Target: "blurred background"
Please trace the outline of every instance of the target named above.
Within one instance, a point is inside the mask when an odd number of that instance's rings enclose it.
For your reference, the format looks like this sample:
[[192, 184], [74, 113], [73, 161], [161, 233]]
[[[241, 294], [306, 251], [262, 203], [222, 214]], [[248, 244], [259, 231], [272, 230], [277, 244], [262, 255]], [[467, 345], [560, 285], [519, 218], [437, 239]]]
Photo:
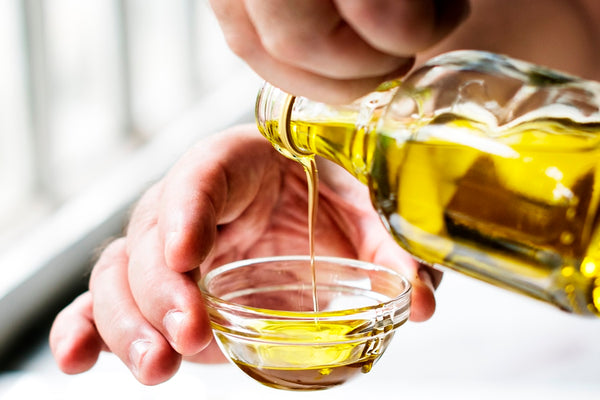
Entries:
[[121, 231], [131, 205], [147, 187], [161, 176], [177, 157], [199, 138], [241, 121], [252, 121], [254, 101], [260, 82], [227, 48], [207, 1], [199, 0], [0, 0], [0, 359], [15, 352], [14, 342], [39, 318], [52, 316], [61, 305], [85, 287], [89, 268], [97, 249], [110, 238]]
[[147, 388], [138, 383], [115, 357], [104, 353], [92, 371], [75, 377], [61, 374], [52, 361], [47, 344], [47, 331], [56, 312], [85, 288], [95, 253], [110, 238], [120, 233], [133, 202], [196, 140], [235, 123], [253, 120], [254, 99], [261, 81], [228, 51], [206, 0], [0, 0], [0, 399], [40, 398], [51, 399], [107, 398], [152, 399], [192, 396], [209, 399], [306, 397], [334, 399], [364, 398], [382, 395], [406, 396], [415, 399], [600, 399], [600, 321], [575, 317], [538, 303], [449, 272], [438, 292], [439, 307], [433, 319], [425, 324], [408, 324], [399, 330], [392, 346], [372, 372], [346, 386], [321, 393], [286, 393], [258, 386], [231, 365], [207, 366], [184, 364], [179, 375], [162, 385]]

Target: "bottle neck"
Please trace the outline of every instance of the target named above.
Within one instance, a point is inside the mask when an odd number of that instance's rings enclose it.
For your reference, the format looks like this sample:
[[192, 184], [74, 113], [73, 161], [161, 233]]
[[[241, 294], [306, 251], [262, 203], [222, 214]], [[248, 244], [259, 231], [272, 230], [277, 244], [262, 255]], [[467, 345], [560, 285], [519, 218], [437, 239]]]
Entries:
[[368, 182], [371, 148], [373, 141], [373, 133], [381, 111], [393, 96], [393, 90], [375, 92], [348, 105], [336, 106], [315, 102], [302, 97], [293, 97], [265, 82], [258, 96], [256, 106], [256, 119], [260, 131], [281, 154], [302, 163], [304, 158], [316, 155], [326, 158], [340, 165], [363, 183]]

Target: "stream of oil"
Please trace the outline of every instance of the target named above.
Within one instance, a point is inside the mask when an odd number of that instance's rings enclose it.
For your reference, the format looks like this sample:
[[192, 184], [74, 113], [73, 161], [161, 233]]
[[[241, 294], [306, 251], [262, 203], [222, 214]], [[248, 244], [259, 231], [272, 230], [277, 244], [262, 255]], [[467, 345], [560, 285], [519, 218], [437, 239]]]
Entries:
[[[318, 198], [318, 172], [314, 155], [305, 158], [302, 163], [307, 178], [308, 192], [308, 214], [309, 250], [311, 274], [313, 307], [315, 313], [319, 311], [317, 292], [315, 254], [315, 227], [317, 218]], [[315, 318], [315, 323], [318, 323], [316, 316]]]

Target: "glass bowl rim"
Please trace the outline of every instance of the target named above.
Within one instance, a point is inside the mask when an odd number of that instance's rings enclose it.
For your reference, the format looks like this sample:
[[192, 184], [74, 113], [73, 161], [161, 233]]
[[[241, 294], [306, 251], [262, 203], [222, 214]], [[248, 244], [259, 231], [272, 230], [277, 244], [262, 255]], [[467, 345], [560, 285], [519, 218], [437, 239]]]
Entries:
[[374, 263], [350, 258], [331, 256], [315, 256], [315, 261], [346, 265], [372, 271], [382, 271], [394, 275], [400, 279], [404, 285], [404, 290], [394, 297], [376, 304], [361, 307], [319, 311], [285, 311], [248, 306], [225, 300], [215, 296], [208, 292], [205, 283], [209, 278], [217, 274], [253, 264], [284, 261], [310, 261], [310, 255], [281, 255], [243, 259], [223, 264], [211, 270], [202, 276], [197, 283], [200, 290], [207, 301], [229, 311], [241, 312], [245, 314], [253, 314], [262, 319], [313, 320], [317, 317], [321, 319], [342, 319], [351, 315], [356, 315], [385, 308], [389, 308], [392, 304], [401, 303], [401, 307], [410, 310], [410, 295], [412, 291], [412, 285], [406, 276], [389, 267]]

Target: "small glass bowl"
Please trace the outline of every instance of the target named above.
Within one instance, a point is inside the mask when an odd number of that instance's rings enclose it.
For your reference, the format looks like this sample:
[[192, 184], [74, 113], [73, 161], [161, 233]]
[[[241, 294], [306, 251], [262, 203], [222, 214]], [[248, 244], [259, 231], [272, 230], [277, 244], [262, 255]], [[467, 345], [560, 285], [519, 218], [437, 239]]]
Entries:
[[238, 261], [217, 268], [207, 273], [198, 284], [204, 295], [214, 334], [224, 354], [246, 374], [265, 385], [276, 388], [291, 390], [318, 390], [340, 385], [361, 372], [368, 373], [390, 343], [396, 329], [407, 321], [409, 315], [411, 285], [406, 278], [389, 268], [351, 259], [328, 257], [316, 257], [315, 263], [318, 312], [314, 311], [311, 261], [308, 256], [283, 256]]

